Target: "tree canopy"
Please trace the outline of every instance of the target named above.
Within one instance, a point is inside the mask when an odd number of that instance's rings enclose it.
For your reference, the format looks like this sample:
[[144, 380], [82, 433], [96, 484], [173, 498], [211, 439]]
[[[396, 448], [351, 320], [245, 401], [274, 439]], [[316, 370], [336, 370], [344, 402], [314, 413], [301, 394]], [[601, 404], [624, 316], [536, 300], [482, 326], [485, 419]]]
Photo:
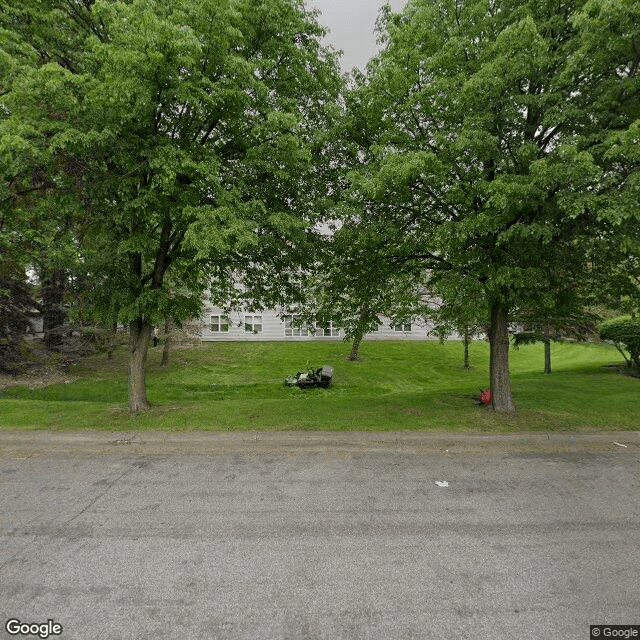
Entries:
[[486, 324], [491, 348], [489, 377], [496, 411], [514, 410], [509, 381], [509, 324], [524, 318], [548, 318], [554, 308], [578, 312], [595, 280], [629, 310], [637, 310], [640, 134], [640, 1], [628, 0], [410, 0], [399, 15], [384, 7], [377, 25], [383, 49], [345, 95], [334, 53], [321, 45], [322, 29], [301, 0], [29, 0], [1, 5], [0, 20], [0, 267], [18, 277], [39, 259], [50, 274], [74, 252], [87, 287], [82, 298], [86, 313], [130, 327], [130, 401], [132, 412], [148, 409], [143, 370], [153, 326], [169, 320], [177, 323], [199, 312], [205, 289], [224, 297], [241, 281], [244, 301], [253, 306], [283, 304], [302, 299], [300, 274], [310, 266], [321, 219], [341, 219], [323, 267], [331, 287], [316, 273], [314, 279], [357, 339], [387, 309], [413, 308], [428, 287], [443, 298], [442, 320], [457, 328]]
[[632, 215], [620, 197], [620, 188], [637, 170], [637, 162], [618, 149], [630, 138], [637, 141], [639, 40], [637, 36], [638, 3], [574, 0], [559, 4], [550, 0], [410, 0], [402, 14], [382, 13], [379, 30], [385, 46], [355, 90], [379, 118], [375, 139], [369, 144], [370, 160], [352, 173], [352, 196], [376, 224], [388, 250], [406, 270], [455, 271], [468, 282], [475, 281], [486, 299], [491, 349], [490, 377], [495, 409], [513, 411], [508, 369], [508, 323], [518, 308], [536, 307], [567, 291], [566, 282], [589, 274], [594, 268], [591, 246], [601, 238], [603, 225]]
[[[93, 284], [91, 300], [97, 314], [131, 327], [130, 406], [133, 412], [148, 408], [144, 386], [144, 363], [152, 327], [168, 318], [178, 322], [199, 312], [203, 292], [211, 285], [212, 277], [247, 271], [246, 280], [260, 295], [273, 294], [281, 283], [279, 265], [293, 263], [313, 219], [313, 202], [323, 190], [318, 182], [322, 156], [318, 131], [332, 113], [341, 84], [333, 54], [319, 44], [323, 31], [299, 0], [200, 0], [193, 2], [60, 2], [50, 0], [40, 16], [41, 3], [29, 2], [11, 12], [10, 23], [21, 45], [22, 72], [3, 101], [10, 126], [18, 125], [19, 143], [29, 149], [43, 146], [57, 171], [48, 173], [54, 184], [76, 194], [74, 225]], [[165, 277], [170, 271], [175, 286], [167, 287]]]

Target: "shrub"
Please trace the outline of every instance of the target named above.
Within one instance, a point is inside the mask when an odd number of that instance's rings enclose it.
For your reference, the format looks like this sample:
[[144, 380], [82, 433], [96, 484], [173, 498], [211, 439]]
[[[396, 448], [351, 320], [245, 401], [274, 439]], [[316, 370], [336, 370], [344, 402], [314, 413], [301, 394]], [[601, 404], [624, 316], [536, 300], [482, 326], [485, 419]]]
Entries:
[[[600, 338], [614, 344], [614, 345], [623, 356], [630, 367], [633, 365], [640, 369], [640, 319], [629, 316], [622, 316], [603, 322], [599, 327], [599, 332]], [[626, 355], [625, 350], [630, 354]]]

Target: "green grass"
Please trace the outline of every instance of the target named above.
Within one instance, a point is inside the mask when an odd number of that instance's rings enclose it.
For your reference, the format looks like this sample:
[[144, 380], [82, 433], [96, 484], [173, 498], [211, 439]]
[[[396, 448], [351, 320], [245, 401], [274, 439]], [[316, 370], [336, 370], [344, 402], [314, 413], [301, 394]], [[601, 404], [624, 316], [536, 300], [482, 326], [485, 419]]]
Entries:
[[[159, 368], [160, 348], [150, 350], [147, 379], [148, 396], [153, 408], [143, 415], [129, 416], [127, 409], [126, 350], [118, 351], [112, 361], [102, 355], [90, 357], [68, 374], [73, 381], [40, 389], [13, 387], [0, 391], [0, 429], [103, 429], [120, 431], [156, 429], [183, 430], [356, 430], [367, 431], [410, 430], [503, 432], [528, 430], [553, 431], [634, 430], [640, 428], [640, 381], [605, 367], [620, 360], [617, 350], [605, 345], [565, 343], [552, 346], [553, 374], [544, 375], [542, 345], [529, 345], [511, 353], [512, 390], [518, 411], [514, 416], [501, 416], [474, 403], [471, 397], [488, 384], [488, 344], [483, 341], [471, 343], [471, 371], [462, 369], [462, 345], [458, 342], [363, 342], [360, 362], [346, 362], [349, 345], [343, 342], [319, 342], [215, 343], [175, 351], [169, 368]], [[282, 378], [304, 368], [309, 360], [312, 366], [332, 365], [335, 371], [333, 384], [327, 389], [300, 390], [283, 386]]]

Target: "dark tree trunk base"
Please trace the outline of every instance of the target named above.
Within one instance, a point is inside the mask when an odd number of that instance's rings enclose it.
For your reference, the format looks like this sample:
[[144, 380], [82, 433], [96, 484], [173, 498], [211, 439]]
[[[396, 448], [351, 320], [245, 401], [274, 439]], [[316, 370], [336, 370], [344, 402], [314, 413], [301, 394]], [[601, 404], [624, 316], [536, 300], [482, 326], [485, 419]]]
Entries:
[[144, 411], [147, 411], [150, 407], [146, 394], [146, 365], [147, 355], [153, 329], [152, 326], [142, 319], [140, 319], [130, 325], [130, 347], [129, 370], [129, 408], [132, 414], [137, 414]]
[[346, 360], [352, 361], [356, 361], [360, 360], [358, 353], [359, 353], [359, 348], [362, 338], [363, 337], [356, 337], [353, 342], [350, 354]]
[[550, 374], [552, 370], [551, 369], [551, 342], [549, 337], [545, 334], [544, 345], [544, 355], [545, 359], [544, 372], [546, 374]]
[[165, 338], [162, 355], [160, 366], [163, 367], [168, 365], [170, 357], [170, 352], [172, 340], [171, 329], [172, 331], [172, 324], [168, 319], [165, 323], [164, 328]]
[[469, 345], [471, 340], [470, 338], [469, 331], [467, 327], [465, 327], [464, 335], [463, 339], [464, 347], [464, 369], [467, 370], [470, 368], [469, 357]]

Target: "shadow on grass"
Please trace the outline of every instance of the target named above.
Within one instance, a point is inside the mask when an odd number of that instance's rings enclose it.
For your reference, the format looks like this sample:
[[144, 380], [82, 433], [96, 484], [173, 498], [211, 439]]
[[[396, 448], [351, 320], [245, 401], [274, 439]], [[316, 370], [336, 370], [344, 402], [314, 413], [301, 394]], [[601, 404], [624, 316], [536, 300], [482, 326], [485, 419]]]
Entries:
[[112, 381], [102, 381], [99, 385], [92, 381], [77, 381], [77, 382], [57, 384], [42, 388], [11, 387], [0, 392], [0, 399], [10, 399], [40, 401], [70, 402], [111, 403], [127, 401], [127, 383]]

